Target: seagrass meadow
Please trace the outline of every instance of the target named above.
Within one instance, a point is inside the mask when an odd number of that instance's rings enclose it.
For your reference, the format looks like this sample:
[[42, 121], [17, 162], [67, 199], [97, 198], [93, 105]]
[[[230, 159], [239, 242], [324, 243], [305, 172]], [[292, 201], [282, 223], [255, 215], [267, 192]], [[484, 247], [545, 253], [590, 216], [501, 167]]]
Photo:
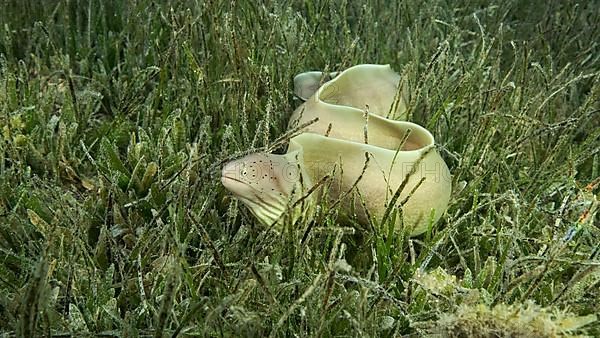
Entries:
[[[600, 10], [598, 1], [379, 1], [202, 1], [0, 0], [0, 336], [231, 337], [334, 337], [539, 337], [600, 336]], [[287, 144], [286, 129], [291, 112], [301, 103], [293, 94], [293, 75], [310, 70], [338, 71], [360, 63], [390, 64], [410, 86], [409, 120], [430, 129], [452, 174], [453, 191], [449, 209], [426, 233], [415, 238], [376, 219], [366, 228], [339, 216], [338, 206], [322, 201], [313, 217], [286, 224], [280, 232], [259, 225], [247, 209], [224, 189], [219, 179], [222, 163], [254, 151], [284, 152]]]

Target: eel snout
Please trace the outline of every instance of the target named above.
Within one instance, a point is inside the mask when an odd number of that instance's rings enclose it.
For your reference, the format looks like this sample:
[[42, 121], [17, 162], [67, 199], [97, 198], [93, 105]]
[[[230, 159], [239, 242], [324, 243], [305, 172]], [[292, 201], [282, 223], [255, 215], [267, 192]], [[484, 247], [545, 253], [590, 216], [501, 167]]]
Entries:
[[237, 192], [244, 187], [248, 185], [241, 176], [241, 163], [237, 161], [233, 161], [224, 165], [221, 172], [221, 181], [224, 186], [229, 190], [233, 192]]

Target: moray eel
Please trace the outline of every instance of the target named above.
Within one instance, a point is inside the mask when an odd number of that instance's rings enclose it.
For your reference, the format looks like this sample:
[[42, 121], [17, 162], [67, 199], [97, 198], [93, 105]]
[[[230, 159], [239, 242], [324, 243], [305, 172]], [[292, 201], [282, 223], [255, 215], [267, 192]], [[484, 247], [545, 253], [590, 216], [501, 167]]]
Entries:
[[[281, 155], [260, 153], [251, 154], [225, 165], [222, 172], [222, 184], [245, 204], [259, 221], [266, 225], [281, 225], [287, 214], [294, 222], [301, 214], [309, 218], [314, 206], [321, 196], [326, 196], [332, 204], [339, 202], [342, 215], [354, 217], [362, 224], [381, 221], [390, 214], [390, 203], [401, 210], [401, 217], [393, 220], [397, 227], [406, 227], [413, 236], [425, 231], [429, 225], [439, 219], [448, 206], [451, 190], [451, 176], [445, 163], [435, 148], [434, 137], [428, 130], [414, 123], [389, 119], [384, 116], [406, 117], [405, 91], [400, 84], [400, 77], [387, 65], [358, 65], [338, 74], [304, 73], [294, 79], [296, 94], [311, 97], [291, 115], [290, 126], [301, 124], [316, 118], [317, 122], [304, 127], [299, 134], [291, 139], [286, 154]], [[334, 77], [320, 87], [322, 76]], [[324, 181], [327, 176], [327, 183], [313, 189], [313, 184]]]

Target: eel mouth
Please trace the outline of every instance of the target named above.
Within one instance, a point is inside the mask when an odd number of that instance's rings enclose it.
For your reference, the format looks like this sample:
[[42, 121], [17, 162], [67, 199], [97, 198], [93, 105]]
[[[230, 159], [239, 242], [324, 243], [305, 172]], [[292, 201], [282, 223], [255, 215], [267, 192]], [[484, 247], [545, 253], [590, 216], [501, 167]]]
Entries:
[[236, 184], [236, 183], [230, 183], [229, 181], [237, 182], [237, 185], [238, 184], [247, 185], [246, 183], [240, 180], [230, 176], [224, 175], [222, 175], [221, 178], [221, 182], [226, 186], [230, 184]]
[[227, 164], [222, 168], [221, 175], [221, 182], [225, 188], [235, 193], [240, 192], [240, 189], [246, 189], [253, 188], [249, 184], [240, 178], [239, 167], [239, 162], [232, 162]]
[[231, 175], [222, 174], [221, 178], [221, 182], [224, 187], [235, 195], [239, 197], [244, 197], [248, 199], [256, 198], [260, 191], [255, 187], [235, 177]]
[[254, 195], [260, 194], [260, 190], [248, 183], [243, 180], [239, 179], [237, 171], [232, 171], [230, 167], [225, 167], [221, 173], [221, 184], [228, 190], [239, 197], [252, 198], [256, 196]]

